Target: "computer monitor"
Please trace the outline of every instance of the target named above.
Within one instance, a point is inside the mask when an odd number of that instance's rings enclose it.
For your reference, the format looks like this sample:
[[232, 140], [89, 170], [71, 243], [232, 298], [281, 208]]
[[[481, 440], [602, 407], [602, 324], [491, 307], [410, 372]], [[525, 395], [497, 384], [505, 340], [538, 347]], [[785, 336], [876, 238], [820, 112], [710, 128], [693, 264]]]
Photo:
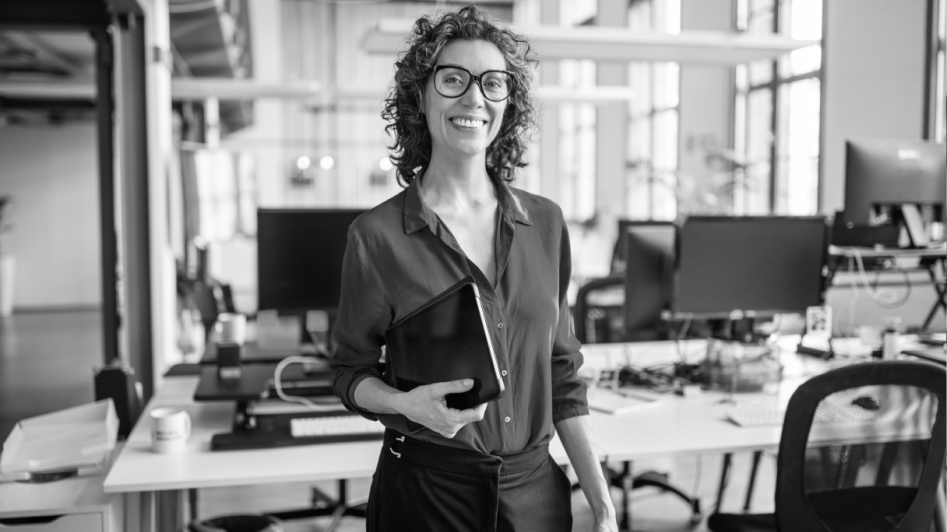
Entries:
[[676, 226], [670, 222], [628, 222], [623, 225], [623, 233], [620, 237], [625, 242], [620, 245], [625, 254], [625, 288], [624, 309], [625, 341], [664, 339], [667, 331], [667, 323], [664, 319], [663, 313], [669, 310], [673, 292], [673, 276], [675, 261], [675, 243], [677, 231]]
[[347, 232], [351, 222], [365, 210], [351, 209], [259, 209], [257, 221], [258, 259], [258, 308], [262, 310], [274, 309], [282, 313], [303, 313], [309, 310], [338, 308], [343, 258], [347, 242]]
[[[947, 155], [944, 144], [921, 140], [858, 139], [846, 141], [846, 162], [844, 222], [859, 225], [868, 225], [879, 209], [895, 209], [897, 220], [904, 222], [915, 245], [926, 243], [918, 228], [910, 227], [925, 221], [916, 214], [918, 207], [930, 209], [927, 222], [935, 221], [944, 222], [944, 205], [947, 194]], [[910, 206], [903, 211], [902, 206]]]
[[687, 219], [679, 231], [678, 264], [672, 307], [673, 314], [678, 317], [727, 318], [735, 310], [764, 315], [785, 312], [804, 312], [807, 307], [821, 305], [823, 292], [823, 268], [826, 263], [827, 245], [826, 223], [824, 217], [731, 217], [695, 216]]

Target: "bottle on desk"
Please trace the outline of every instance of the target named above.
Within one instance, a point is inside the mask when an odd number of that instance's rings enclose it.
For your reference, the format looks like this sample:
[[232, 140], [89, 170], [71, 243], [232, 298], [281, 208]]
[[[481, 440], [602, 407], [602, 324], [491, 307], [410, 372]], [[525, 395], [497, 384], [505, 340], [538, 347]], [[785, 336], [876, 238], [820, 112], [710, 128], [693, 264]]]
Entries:
[[890, 317], [885, 319], [885, 328], [882, 337], [882, 360], [894, 360], [900, 352], [900, 335], [899, 331], [901, 320], [899, 317]]

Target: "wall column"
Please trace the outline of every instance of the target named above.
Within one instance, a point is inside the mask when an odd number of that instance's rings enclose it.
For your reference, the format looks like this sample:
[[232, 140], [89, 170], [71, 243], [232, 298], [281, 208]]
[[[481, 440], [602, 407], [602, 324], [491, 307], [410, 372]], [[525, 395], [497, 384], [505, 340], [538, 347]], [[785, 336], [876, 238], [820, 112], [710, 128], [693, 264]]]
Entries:
[[926, 61], [928, 0], [832, 0], [823, 3], [822, 119], [821, 123], [819, 211], [828, 216], [844, 207], [845, 141], [852, 138], [925, 139], [925, 94], [927, 65]]
[[[733, 148], [733, 70], [728, 66], [682, 64], [680, 68], [679, 133], [678, 167], [680, 178], [692, 180], [699, 191], [711, 185], [716, 173], [724, 170], [708, 164], [705, 157], [709, 150]], [[681, 31], [695, 30], [732, 31], [734, 17], [732, 0], [682, 0], [681, 11]]]
[[[560, 136], [559, 103], [547, 101], [540, 101], [539, 105], [540, 111], [540, 140], [539, 144], [540, 152], [540, 194], [554, 201], [559, 201], [559, 179], [560, 173], [559, 146]], [[558, 26], [560, 21], [560, 0], [541, 0], [540, 11], [540, 24], [548, 26]], [[541, 85], [555, 86], [560, 84], [560, 65], [558, 60], [545, 60], [541, 59]]]
[[[616, 220], [624, 216], [626, 192], [626, 175], [628, 123], [628, 102], [601, 103], [596, 106], [596, 209], [599, 219], [599, 226], [606, 237], [612, 240], [616, 235]], [[595, 22], [597, 26], [626, 27], [628, 18], [627, 2], [622, 0], [599, 0]], [[629, 85], [627, 61], [599, 61], [596, 66], [597, 86], [625, 86]]]

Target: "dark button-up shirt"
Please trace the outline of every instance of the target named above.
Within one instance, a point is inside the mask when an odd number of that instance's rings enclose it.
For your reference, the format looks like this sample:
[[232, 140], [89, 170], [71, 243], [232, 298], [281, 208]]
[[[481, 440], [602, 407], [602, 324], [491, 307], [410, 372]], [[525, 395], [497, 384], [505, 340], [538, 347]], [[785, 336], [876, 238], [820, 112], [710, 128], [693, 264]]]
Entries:
[[506, 391], [499, 398], [489, 403], [482, 421], [465, 425], [452, 440], [426, 428], [413, 435], [420, 440], [498, 455], [548, 443], [554, 435], [553, 424], [567, 418], [588, 413], [585, 385], [576, 374], [583, 361], [578, 340], [574, 336], [567, 300], [567, 290], [571, 273], [571, 254], [568, 232], [560, 209], [553, 201], [509, 187], [496, 178], [499, 212], [495, 243], [496, 285], [492, 285], [476, 265], [468, 259], [451, 232], [422, 199], [417, 178], [405, 190], [357, 218], [350, 227], [342, 277], [339, 312], [334, 331], [336, 349], [330, 362], [334, 376], [334, 390], [348, 409], [407, 434], [407, 418], [400, 415], [379, 415], [363, 410], [354, 402], [354, 390], [363, 379], [376, 376], [393, 386], [390, 374], [383, 375], [382, 350], [386, 328], [470, 274], [478, 287]]

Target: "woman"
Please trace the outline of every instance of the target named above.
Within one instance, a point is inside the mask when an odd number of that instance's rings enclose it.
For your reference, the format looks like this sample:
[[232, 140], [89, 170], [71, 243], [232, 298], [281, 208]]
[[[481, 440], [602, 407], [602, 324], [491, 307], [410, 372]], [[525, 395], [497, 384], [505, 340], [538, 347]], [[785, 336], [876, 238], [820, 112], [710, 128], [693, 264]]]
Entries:
[[[332, 359], [335, 389], [348, 409], [386, 424], [385, 442], [371, 488], [368, 513], [368, 530], [428, 530], [569, 531], [572, 525], [569, 481], [548, 455], [548, 443], [557, 431], [592, 508], [596, 530], [618, 530], [608, 488], [591, 444], [585, 386], [575, 374], [583, 359], [572, 330], [566, 294], [571, 272], [570, 239], [560, 209], [552, 201], [508, 187], [514, 168], [523, 166], [524, 135], [534, 127], [536, 112], [529, 92], [534, 60], [525, 39], [494, 24], [483, 11], [471, 6], [456, 12], [418, 19], [407, 51], [400, 59], [383, 115], [394, 138], [393, 159], [406, 190], [359, 217], [350, 227], [335, 337], [337, 349]], [[506, 391], [499, 399], [465, 411], [447, 408], [444, 395], [469, 390], [470, 380], [439, 383], [402, 393], [389, 385], [380, 362], [386, 328], [469, 274], [478, 284]], [[416, 433], [408, 429], [409, 420], [426, 427]]]

